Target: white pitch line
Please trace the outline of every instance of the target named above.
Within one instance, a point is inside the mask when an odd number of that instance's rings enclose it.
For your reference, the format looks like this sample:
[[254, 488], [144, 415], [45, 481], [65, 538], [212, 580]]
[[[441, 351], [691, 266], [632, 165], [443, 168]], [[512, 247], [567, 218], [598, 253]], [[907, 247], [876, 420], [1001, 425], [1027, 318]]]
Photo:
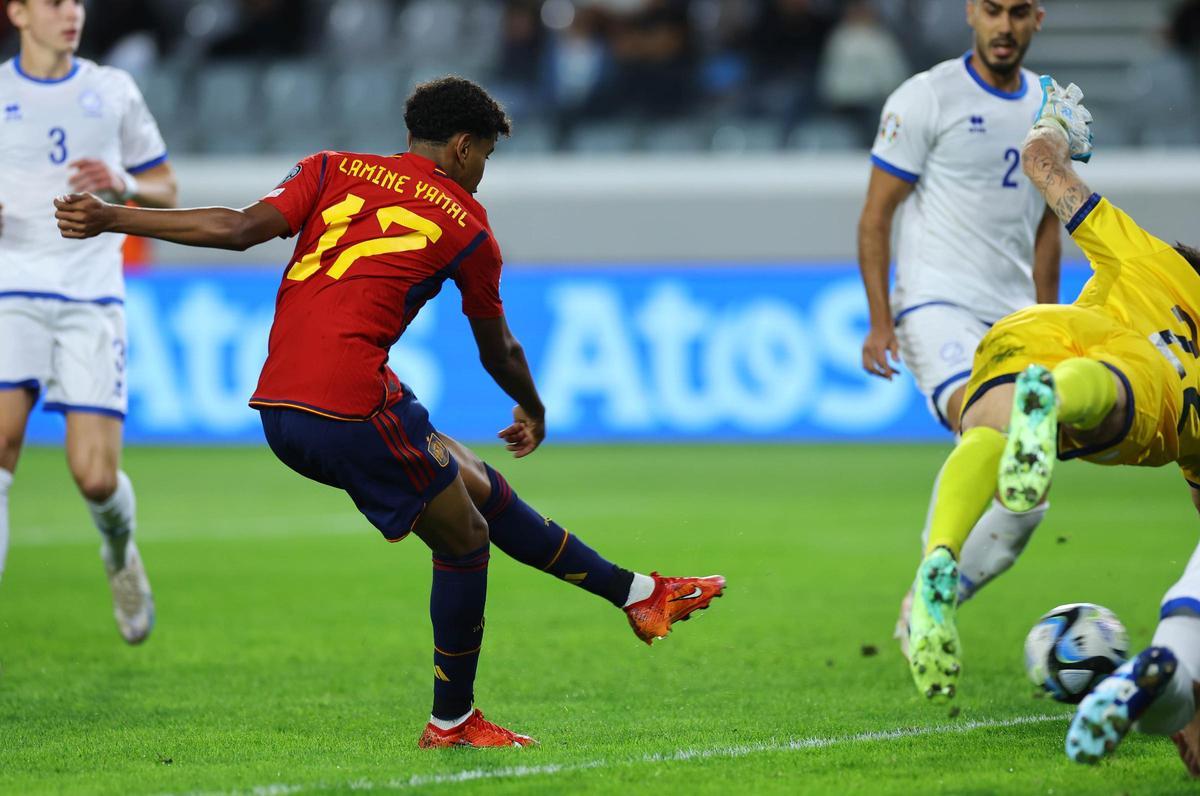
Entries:
[[923, 727], [910, 727], [840, 736], [803, 738], [706, 749], [683, 749], [668, 753], [658, 753], [629, 758], [599, 759], [579, 763], [520, 766], [490, 769], [472, 769], [447, 774], [419, 775], [378, 782], [362, 779], [331, 785], [327, 783], [295, 784], [278, 783], [231, 791], [191, 791], [184, 796], [285, 796], [310, 790], [329, 789], [360, 791], [394, 791], [499, 779], [516, 779], [573, 773], [582, 771], [648, 764], [724, 758], [733, 759], [755, 755], [821, 749], [841, 745], [891, 741], [942, 735], [956, 735], [983, 729], [999, 729], [1066, 720], [1066, 714], [1040, 714], [1001, 720], [975, 720]]

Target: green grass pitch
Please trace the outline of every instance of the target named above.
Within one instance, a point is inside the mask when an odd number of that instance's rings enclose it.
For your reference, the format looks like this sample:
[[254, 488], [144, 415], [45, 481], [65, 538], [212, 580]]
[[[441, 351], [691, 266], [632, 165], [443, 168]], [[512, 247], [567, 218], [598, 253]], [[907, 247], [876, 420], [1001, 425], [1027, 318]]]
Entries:
[[141, 546], [157, 594], [158, 627], [142, 648], [126, 648], [114, 628], [94, 532], [56, 450], [28, 450], [11, 496], [13, 545], [0, 599], [0, 793], [111, 793], [540, 792], [885, 793], [1158, 794], [1194, 792], [1168, 740], [1133, 736], [1111, 762], [1093, 769], [1071, 764], [1061, 750], [1069, 708], [1035, 697], [1020, 663], [1023, 635], [1040, 613], [1061, 602], [1103, 602], [1124, 618], [1137, 648], [1150, 640], [1160, 596], [1180, 573], [1197, 537], [1197, 521], [1178, 473], [1068, 464], [1061, 469], [1050, 514], [1017, 567], [962, 610], [965, 669], [957, 715], [919, 699], [890, 637], [898, 601], [917, 564], [919, 526], [945, 446], [548, 447], [520, 462], [487, 450], [523, 497], [624, 566], [673, 574], [725, 574], [730, 582], [726, 598], [649, 649], [635, 639], [618, 610], [581, 591], [494, 554], [477, 699], [489, 717], [541, 740], [535, 750], [416, 750], [430, 702], [429, 553], [416, 538], [390, 546], [356, 514], [346, 496], [292, 475], [264, 449], [130, 449], [125, 464], [138, 490]]

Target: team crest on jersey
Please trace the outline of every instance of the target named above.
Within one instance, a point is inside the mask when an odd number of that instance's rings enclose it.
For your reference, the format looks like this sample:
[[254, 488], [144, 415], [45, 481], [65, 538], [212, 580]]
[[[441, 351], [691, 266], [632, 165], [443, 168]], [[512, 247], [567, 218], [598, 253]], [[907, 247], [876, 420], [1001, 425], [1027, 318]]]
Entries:
[[103, 100], [100, 94], [94, 90], [89, 89], [82, 92], [79, 97], [79, 103], [86, 116], [94, 118], [102, 117], [103, 113]]
[[20, 121], [22, 117], [21, 109], [19, 103], [7, 103], [5, 106], [5, 121], [8, 122]]
[[276, 187], [281, 187], [292, 180], [302, 172], [302, 164], [297, 164]]
[[961, 361], [965, 358], [965, 350], [962, 344], [956, 341], [947, 343], [941, 348], [940, 355], [944, 362], [949, 363], [955, 363]]
[[447, 447], [437, 434], [430, 434], [427, 440], [427, 449], [429, 453], [441, 467], [445, 467], [449, 464], [450, 455]]
[[899, 115], [893, 112], [889, 112], [884, 117], [880, 127], [879, 136], [882, 141], [887, 144], [893, 143], [898, 137], [901, 127], [901, 119]]

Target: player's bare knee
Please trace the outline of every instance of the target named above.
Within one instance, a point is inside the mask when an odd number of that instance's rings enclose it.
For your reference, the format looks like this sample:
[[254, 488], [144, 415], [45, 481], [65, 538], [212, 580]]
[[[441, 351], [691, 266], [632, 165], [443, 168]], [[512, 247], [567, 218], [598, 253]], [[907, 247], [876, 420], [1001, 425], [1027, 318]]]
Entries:
[[435, 554], [454, 556], [468, 555], [488, 543], [488, 527], [486, 521], [472, 502], [461, 476], [430, 502], [414, 528], [415, 534], [425, 542]]
[[25, 429], [33, 402], [33, 395], [17, 391], [1, 390], [0, 395], [0, 468], [13, 472], [16, 467], [24, 441]]
[[71, 468], [73, 477], [80, 492], [84, 498], [92, 502], [103, 502], [113, 495], [117, 488], [117, 472], [115, 468], [94, 464], [88, 466]]
[[101, 502], [111, 496], [116, 489], [121, 447], [121, 422], [110, 418], [90, 414], [70, 413], [67, 417], [67, 429], [66, 446], [68, 465], [77, 486], [85, 498], [94, 502]]
[[23, 434], [8, 432], [0, 428], [0, 468], [11, 472], [15, 471], [23, 442]]
[[434, 538], [426, 540], [435, 553], [453, 557], [465, 556], [478, 550], [486, 545], [489, 540], [487, 523], [477, 511], [472, 511], [460, 522], [450, 527], [444, 527]]
[[487, 522], [479, 512], [476, 511], [471, 513], [471, 518], [467, 528], [466, 537], [468, 548], [467, 553], [478, 549], [489, 543], [489, 530]]

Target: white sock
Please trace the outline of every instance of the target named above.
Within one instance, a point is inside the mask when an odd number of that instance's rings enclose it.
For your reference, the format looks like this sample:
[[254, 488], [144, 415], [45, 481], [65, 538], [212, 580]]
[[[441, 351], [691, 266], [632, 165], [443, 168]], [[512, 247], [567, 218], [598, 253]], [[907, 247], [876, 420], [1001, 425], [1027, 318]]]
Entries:
[[473, 709], [459, 718], [451, 720], [447, 720], [439, 719], [431, 715], [429, 723], [435, 727], [443, 731], [449, 731], [461, 725], [473, 714]]
[[136, 501], [131, 481], [123, 471], [117, 471], [117, 488], [108, 499], [100, 503], [86, 501], [96, 527], [106, 540], [111, 558], [110, 563], [117, 569], [121, 569], [124, 565], [126, 545], [136, 529]]
[[1167, 647], [1174, 653], [1180, 665], [1163, 694], [1151, 704], [1137, 724], [1137, 729], [1144, 733], [1169, 736], [1181, 730], [1195, 717], [1196, 709], [1193, 688], [1193, 683], [1200, 671], [1200, 618], [1188, 615], [1178, 615], [1161, 619], [1151, 645]]
[[648, 598], [653, 592], [655, 583], [652, 577], [635, 572], [632, 580], [628, 597], [623, 607], [627, 607]]
[[[1033, 532], [1043, 518], [1049, 506], [1048, 501], [1027, 512], [1018, 513], [1008, 510], [996, 499], [979, 519], [964, 544], [959, 557], [959, 603], [966, 602], [984, 585], [1011, 567], [1026, 545]], [[933, 486], [921, 543], [922, 555], [927, 545], [932, 517], [940, 483], [940, 473]]]
[[960, 603], [970, 599], [979, 589], [1011, 567], [1024, 549], [1035, 530], [1046, 514], [1049, 504], [1044, 503], [1027, 512], [1019, 513], [1011, 511], [995, 500], [975, 525], [960, 554], [959, 569], [960, 573], [959, 598]]
[[0, 578], [4, 574], [9, 543], [8, 494], [10, 488], [13, 482], [13, 474], [8, 470], [0, 469]]

